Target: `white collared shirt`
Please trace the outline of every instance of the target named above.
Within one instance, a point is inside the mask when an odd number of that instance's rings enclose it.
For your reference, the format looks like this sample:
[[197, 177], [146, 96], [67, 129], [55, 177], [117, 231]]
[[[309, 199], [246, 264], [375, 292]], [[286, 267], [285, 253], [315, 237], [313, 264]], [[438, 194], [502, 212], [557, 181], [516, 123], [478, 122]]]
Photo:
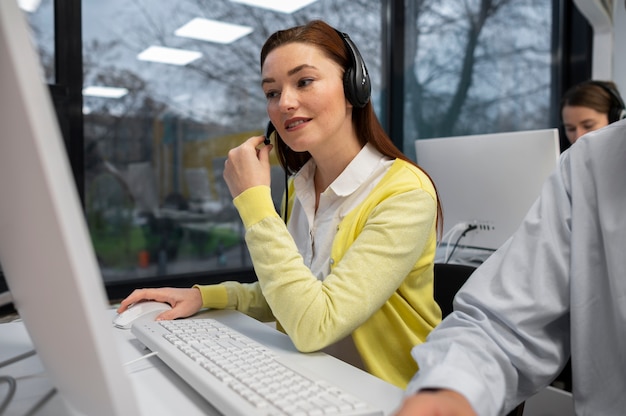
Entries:
[[295, 198], [288, 228], [306, 264], [318, 279], [323, 280], [330, 272], [331, 250], [338, 225], [343, 218], [355, 207], [362, 202], [388, 170], [393, 161], [376, 150], [373, 146], [366, 144], [345, 169], [320, 196], [317, 212], [315, 210], [316, 195], [313, 180], [316, 168], [315, 162], [311, 158], [294, 177]]

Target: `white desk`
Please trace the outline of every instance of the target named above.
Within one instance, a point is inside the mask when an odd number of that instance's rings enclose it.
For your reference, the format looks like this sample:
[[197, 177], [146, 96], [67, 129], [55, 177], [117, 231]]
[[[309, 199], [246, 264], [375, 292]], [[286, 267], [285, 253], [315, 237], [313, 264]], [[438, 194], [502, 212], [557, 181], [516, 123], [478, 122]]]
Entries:
[[[209, 311], [201, 314], [221, 321], [273, 349], [298, 356], [298, 364], [328, 377], [333, 383], [380, 408], [388, 415], [393, 413], [402, 400], [403, 391], [396, 387], [324, 353], [300, 354], [295, 348], [287, 336], [267, 325], [234, 311]], [[215, 409], [185, 383], [156, 357], [149, 357], [126, 367], [139, 399], [142, 414], [151, 415], [220, 415]], [[0, 369], [0, 375], [10, 375], [17, 378], [17, 390], [11, 404], [4, 415], [9, 416], [21, 416], [28, 410], [52, 387], [37, 356], [33, 356], [24, 360]], [[32, 344], [23, 324], [19, 322], [0, 324], [0, 362], [32, 349]], [[131, 330], [115, 330], [123, 361], [128, 362], [148, 353], [129, 331]], [[54, 396], [38, 414], [49, 416], [65, 416], [58, 396]], [[4, 397], [6, 386], [0, 384], [0, 397]], [[112, 309], [111, 317], [115, 316]]]

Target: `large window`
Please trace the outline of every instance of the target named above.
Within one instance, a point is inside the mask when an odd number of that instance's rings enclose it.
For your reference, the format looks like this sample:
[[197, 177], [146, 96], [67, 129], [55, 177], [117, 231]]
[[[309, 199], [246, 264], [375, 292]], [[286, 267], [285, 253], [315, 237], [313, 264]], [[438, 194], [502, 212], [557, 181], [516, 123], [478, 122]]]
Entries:
[[[261, 134], [267, 122], [264, 97], [260, 85], [259, 51], [264, 41], [274, 31], [320, 18], [353, 37], [367, 63], [372, 77], [375, 103], [381, 87], [381, 2], [328, 0], [277, 2], [290, 9], [278, 10], [248, 5], [249, 1], [149, 0], [83, 0], [82, 5], [82, 32], [84, 148], [84, 173], [83, 192], [86, 218], [105, 282], [157, 280], [167, 276], [193, 275], [216, 276], [239, 270], [251, 271], [252, 267], [243, 238], [243, 229], [221, 174], [227, 151], [253, 135]], [[273, 195], [278, 209], [284, 185], [284, 174], [275, 159], [272, 178]], [[44, 1], [31, 15], [31, 22], [40, 22], [38, 15], [50, 12], [53, 1]], [[39, 25], [39, 39], [44, 39], [52, 33], [49, 26]]]
[[[554, 127], [559, 93], [571, 80], [572, 58], [572, 30], [556, 32], [555, 24], [571, 25], [573, 3], [544, 0], [423, 0], [310, 0], [290, 1], [291, 10], [278, 10], [249, 5], [250, 0], [22, 0], [33, 30], [61, 124], [97, 256], [107, 288], [116, 287], [115, 296], [122, 296], [134, 286], [210, 282], [226, 278], [255, 279], [243, 236], [243, 229], [220, 174], [227, 151], [252, 135], [262, 134], [267, 119], [259, 74], [259, 50], [269, 33], [319, 17], [349, 34], [358, 46], [372, 77], [374, 106], [393, 139], [409, 156], [414, 157], [414, 140], [423, 138]], [[285, 176], [274, 160], [272, 185], [275, 204], [279, 206]], [[178, 63], [167, 63], [153, 53], [165, 50], [177, 52]], [[217, 24], [194, 34], [190, 32], [195, 24]], [[583, 47], [586, 54], [576, 55], [576, 63], [590, 54]], [[206, 39], [211, 35], [221, 35], [227, 39]]]
[[405, 19], [406, 23], [405, 57], [408, 69], [405, 73], [404, 128], [405, 149], [410, 152], [416, 139], [536, 129], [551, 127], [550, 115], [552, 75], [552, 43], [553, 25], [552, 4], [551, 0], [474, 0], [459, 2], [427, 0], [419, 2], [410, 2]]

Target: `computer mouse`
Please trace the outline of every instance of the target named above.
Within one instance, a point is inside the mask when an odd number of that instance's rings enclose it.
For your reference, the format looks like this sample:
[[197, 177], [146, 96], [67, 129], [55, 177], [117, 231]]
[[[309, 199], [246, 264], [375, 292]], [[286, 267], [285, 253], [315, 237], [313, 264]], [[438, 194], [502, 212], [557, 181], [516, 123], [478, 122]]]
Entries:
[[114, 326], [124, 329], [130, 329], [133, 323], [139, 320], [153, 320], [162, 312], [173, 309], [169, 304], [155, 301], [143, 301], [132, 305], [126, 310], [116, 316], [113, 320]]

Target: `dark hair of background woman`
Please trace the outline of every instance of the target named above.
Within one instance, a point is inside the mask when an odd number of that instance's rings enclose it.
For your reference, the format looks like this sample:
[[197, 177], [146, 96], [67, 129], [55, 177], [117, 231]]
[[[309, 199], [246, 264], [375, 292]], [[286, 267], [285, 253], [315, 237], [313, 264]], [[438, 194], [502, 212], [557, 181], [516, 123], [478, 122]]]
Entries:
[[621, 113], [624, 109], [624, 104], [615, 83], [611, 81], [597, 81], [591, 80], [576, 85], [567, 90], [562, 98], [560, 108], [562, 112], [564, 106], [587, 107], [603, 114], [607, 114], [609, 123], [613, 123], [619, 119]]

